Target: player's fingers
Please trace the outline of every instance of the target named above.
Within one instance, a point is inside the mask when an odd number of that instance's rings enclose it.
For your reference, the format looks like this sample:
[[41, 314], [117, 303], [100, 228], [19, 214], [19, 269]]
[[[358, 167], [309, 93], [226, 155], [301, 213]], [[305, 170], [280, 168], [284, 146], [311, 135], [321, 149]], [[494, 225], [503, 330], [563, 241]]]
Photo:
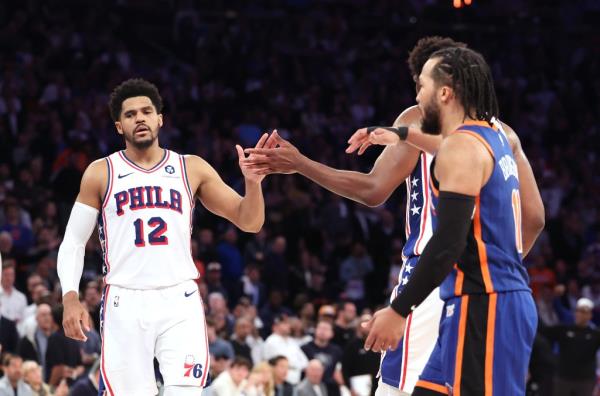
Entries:
[[372, 349], [375, 341], [376, 341], [377, 338], [375, 334], [371, 331], [370, 331], [368, 336], [364, 344], [364, 349], [368, 351]]
[[255, 146], [257, 148], [262, 148], [265, 144], [265, 143], [269, 137], [269, 134], [265, 133], [260, 137], [260, 138]]
[[83, 326], [83, 329], [88, 332], [91, 330], [90, 316], [88, 312], [86, 311], [84, 311], [83, 316], [81, 321]]
[[362, 155], [371, 144], [368, 140], [364, 142], [363, 142], [360, 147], [358, 153], [358, 155]]
[[249, 149], [245, 149], [242, 151], [246, 154], [256, 154], [261, 155], [268, 156], [270, 152], [270, 149], [262, 148], [247, 148]]
[[238, 157], [240, 161], [244, 159], [245, 159], [244, 151], [240, 145], [237, 145], [235, 146], [237, 151]]
[[346, 150], [346, 153], [350, 153], [349, 154], [354, 152], [363, 144], [364, 140], [356, 140], [355, 142], [354, 140]]
[[350, 144], [351, 144], [357, 140], [359, 140], [363, 139], [366, 135], [366, 128], [360, 128], [362, 129], [358, 129], [348, 140], [347, 143]]
[[268, 138], [264, 146], [265, 148], [270, 149], [275, 148], [277, 144], [277, 138], [278, 136], [277, 131], [276, 129], [271, 132], [271, 133], [268, 137]]

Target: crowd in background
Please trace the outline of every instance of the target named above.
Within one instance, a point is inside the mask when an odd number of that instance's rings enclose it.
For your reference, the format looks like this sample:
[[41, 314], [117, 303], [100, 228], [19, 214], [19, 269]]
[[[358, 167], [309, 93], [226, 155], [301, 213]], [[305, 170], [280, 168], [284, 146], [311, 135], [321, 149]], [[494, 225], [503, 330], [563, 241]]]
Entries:
[[[55, 395], [73, 394], [87, 386], [91, 393], [98, 374], [94, 364], [100, 351], [98, 314], [102, 295], [101, 248], [96, 234], [87, 245], [81, 297], [96, 323], [84, 345], [66, 338], [61, 328], [60, 289], [56, 272], [56, 255], [83, 170], [93, 160], [125, 148], [108, 115], [108, 96], [117, 83], [137, 75], [156, 83], [165, 101], [164, 124], [159, 135], [162, 146], [179, 152], [200, 155], [213, 165], [227, 183], [243, 194], [243, 182], [234, 145], [253, 146], [262, 132], [274, 129], [314, 160], [345, 169], [368, 171], [379, 152], [373, 148], [361, 157], [345, 154], [346, 140], [359, 126], [391, 124], [403, 109], [415, 103], [414, 84], [406, 66], [407, 53], [420, 37], [433, 34], [448, 35], [483, 53], [492, 67], [503, 119], [517, 131], [533, 168], [546, 208], [546, 227], [526, 260], [542, 328], [573, 323], [577, 300], [584, 296], [592, 302], [592, 322], [600, 323], [600, 184], [599, 179], [600, 55], [599, 5], [595, 2], [491, 1], [454, 11], [450, 1], [385, 1], [342, 0], [230, 1], [159, 0], [151, 6], [141, 0], [116, 0], [97, 2], [27, 0], [0, 3], [0, 181], [0, 252], [3, 258], [0, 333], [4, 381], [26, 382], [37, 390], [48, 384]], [[273, 175], [263, 181], [267, 212], [264, 230], [254, 235], [243, 233], [198, 205], [195, 211], [192, 254], [201, 275], [199, 283], [207, 313], [214, 388], [234, 385], [246, 394], [269, 395], [291, 389], [284, 384], [322, 383], [330, 396], [362, 374], [371, 376], [377, 371], [378, 355], [361, 352], [362, 329], [357, 325], [386, 300], [399, 272], [404, 235], [404, 191], [402, 187], [381, 207], [369, 208], [336, 196], [297, 175]], [[555, 356], [552, 342], [540, 336], [550, 358]], [[551, 375], [560, 368], [550, 362], [543, 370]]]

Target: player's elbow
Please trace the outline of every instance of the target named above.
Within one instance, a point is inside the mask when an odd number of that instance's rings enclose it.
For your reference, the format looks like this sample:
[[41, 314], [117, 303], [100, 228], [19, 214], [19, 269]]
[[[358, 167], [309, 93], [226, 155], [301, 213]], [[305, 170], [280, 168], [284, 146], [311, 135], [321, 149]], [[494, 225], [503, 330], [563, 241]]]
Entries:
[[529, 232], [537, 236], [541, 233], [545, 226], [545, 210], [542, 202], [529, 210], [524, 211], [523, 216], [523, 225], [527, 228]]
[[390, 194], [385, 193], [376, 189], [369, 189], [364, 192], [361, 198], [362, 203], [370, 207], [376, 207], [381, 205], [386, 202]]
[[250, 233], [258, 233], [262, 228], [264, 224], [264, 218], [258, 222], [249, 224], [238, 225], [238, 226], [243, 232]]

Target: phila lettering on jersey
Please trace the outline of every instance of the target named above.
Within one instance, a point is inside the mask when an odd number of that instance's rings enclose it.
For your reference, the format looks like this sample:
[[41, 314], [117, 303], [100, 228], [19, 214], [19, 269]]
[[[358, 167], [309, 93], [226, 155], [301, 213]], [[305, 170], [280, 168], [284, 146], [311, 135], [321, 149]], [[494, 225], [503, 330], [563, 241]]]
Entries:
[[98, 221], [99, 236], [103, 252], [103, 271], [106, 283], [132, 289], [151, 289], [171, 286], [192, 279], [197, 279], [199, 275], [192, 258], [190, 247], [194, 201], [187, 177], [184, 156], [165, 149], [163, 158], [157, 165], [150, 169], [141, 168], [126, 157], [124, 151], [119, 151], [105, 158], [108, 166], [108, 183]]

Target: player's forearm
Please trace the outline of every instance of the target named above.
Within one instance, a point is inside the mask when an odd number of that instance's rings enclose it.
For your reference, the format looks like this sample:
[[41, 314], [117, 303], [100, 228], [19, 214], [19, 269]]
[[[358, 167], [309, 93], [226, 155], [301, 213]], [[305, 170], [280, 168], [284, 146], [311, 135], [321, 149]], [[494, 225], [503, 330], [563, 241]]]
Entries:
[[245, 196], [241, 199], [238, 210], [238, 218], [237, 225], [242, 231], [249, 232], [259, 232], [263, 225], [265, 218], [265, 207], [261, 184], [246, 180], [245, 185]]
[[435, 154], [438, 150], [442, 140], [442, 135], [434, 135], [426, 134], [415, 128], [410, 127], [408, 131], [408, 134], [405, 141], [411, 145], [421, 150], [431, 154]]
[[534, 244], [545, 225], [545, 212], [543, 202], [531, 167], [524, 153], [520, 149], [516, 156], [517, 167], [520, 181], [520, 196], [522, 211], [522, 225], [523, 255], [526, 256], [529, 252]]
[[376, 206], [382, 203], [387, 197], [380, 198], [375, 190], [375, 182], [372, 176], [367, 174], [353, 171], [341, 170], [330, 167], [303, 156], [299, 163], [297, 171], [304, 176], [328, 190], [336, 194], [368, 206]]

